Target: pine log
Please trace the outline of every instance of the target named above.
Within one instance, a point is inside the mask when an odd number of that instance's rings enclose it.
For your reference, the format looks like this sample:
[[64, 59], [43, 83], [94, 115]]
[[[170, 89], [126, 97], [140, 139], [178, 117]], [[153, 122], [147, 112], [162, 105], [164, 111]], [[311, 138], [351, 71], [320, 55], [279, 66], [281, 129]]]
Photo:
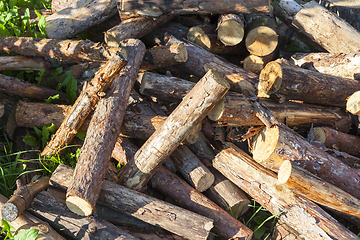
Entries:
[[128, 48], [128, 63], [118, 74], [112, 83], [106, 97], [100, 100], [90, 122], [85, 141], [79, 156], [72, 181], [67, 191], [67, 195], [66, 204], [70, 210], [82, 216], [89, 216], [92, 212], [97, 200], [105, 173], [111, 154], [121, 130], [122, 121], [124, 117], [128, 99], [134, 84], [143, 58], [145, 53], [145, 45], [139, 40], [130, 39], [125, 41], [122, 47]]
[[[101, 186], [101, 191], [99, 195], [98, 203], [102, 204], [122, 213], [133, 216], [145, 222], [159, 226], [171, 232], [183, 237], [190, 239], [206, 239], [213, 226], [213, 220], [202, 216], [147, 195], [141, 193], [111, 182], [104, 181]], [[66, 165], [60, 164], [51, 177], [50, 181], [50, 185], [56, 188], [65, 190], [69, 187], [74, 170]], [[193, 223], [189, 226], [189, 222]]]
[[42, 156], [47, 155], [54, 155], [62, 150], [66, 145], [70, 143], [75, 136], [78, 130], [87, 117], [100, 99], [101, 94], [109, 87], [111, 83], [117, 76], [121, 69], [125, 66], [126, 62], [123, 60], [122, 56], [115, 56], [110, 60], [97, 72], [95, 76], [89, 84], [85, 85], [82, 91], [76, 101], [72, 107], [71, 111], [64, 120], [52, 139], [48, 143], [44, 149], [41, 154]]
[[[39, 230], [37, 239], [42, 240], [66, 240], [62, 236], [57, 233], [49, 224], [35, 217], [29, 213], [25, 212], [10, 224], [18, 231], [21, 231], [21, 229], [35, 229]], [[8, 199], [2, 195], [0, 195], [0, 207], [2, 208], [7, 201]], [[4, 218], [3, 217], [0, 211], [0, 218]]]
[[245, 58], [243, 64], [243, 68], [248, 71], [258, 74], [260, 74], [261, 71], [266, 65], [268, 63], [274, 59], [274, 55], [272, 53], [274, 53], [274, 50], [273, 52], [268, 55], [264, 56], [258, 56], [250, 54], [249, 56]]
[[217, 27], [217, 35], [219, 40], [226, 46], [234, 46], [238, 44], [243, 40], [245, 23], [243, 15], [239, 14], [235, 14], [229, 13], [230, 14], [226, 14], [220, 15], [218, 20]]
[[269, 12], [269, 2], [264, 0], [254, 1], [241, 1], [243, 2], [233, 1], [221, 2], [221, 3], [211, 0], [204, 1], [184, 2], [183, 1], [171, 2], [148, 0], [150, 1], [125, 0], [118, 0], [118, 6], [119, 12], [134, 12], [141, 15], [156, 17], [166, 13], [185, 14], [221, 14], [230, 12], [243, 13], [247, 13], [262, 12], [266, 13]]
[[346, 110], [351, 113], [355, 115], [360, 115], [360, 91], [356, 91], [347, 98], [346, 106]]
[[314, 141], [320, 141], [318, 142], [324, 143], [325, 146], [329, 148], [333, 148], [340, 151], [348, 153], [355, 156], [360, 156], [360, 138], [357, 136], [344, 133], [328, 127], [316, 127], [313, 129], [314, 135]]
[[140, 38], [144, 36], [153, 30], [165, 23], [171, 20], [175, 16], [172, 14], [166, 14], [168, 15], [163, 15], [156, 18], [141, 16], [127, 19], [123, 21], [118, 25], [106, 31], [104, 36], [106, 44], [109, 46], [117, 46], [123, 40], [131, 38]]
[[253, 140], [253, 148], [252, 152], [255, 160], [264, 166], [274, 171], [278, 171], [283, 161], [288, 160], [295, 162], [299, 166], [305, 169], [326, 181], [336, 186], [354, 196], [355, 197], [360, 198], [360, 186], [357, 184], [360, 180], [359, 172], [323, 151], [317, 148], [305, 140], [304, 138], [297, 134], [287, 127], [281, 124], [273, 127], [264, 127]]
[[200, 192], [207, 190], [214, 182], [214, 175], [210, 171], [196, 156], [196, 155], [191, 152], [191, 150], [184, 145], [180, 145], [174, 151], [171, 156], [171, 158], [178, 168], [178, 170], [181, 174], [194, 188]]
[[55, 38], [59, 39], [64, 38], [70, 38], [74, 37], [78, 34], [90, 27], [102, 22], [111, 17], [117, 13], [116, 0], [84, 0], [75, 2], [70, 6], [52, 14], [46, 17], [46, 27], [45, 27], [48, 38]]
[[53, 0], [51, 3], [51, 10], [54, 12], [56, 12], [68, 7], [75, 3], [79, 2], [79, 0]]
[[300, 67], [308, 69], [317, 71], [322, 73], [345, 78], [355, 79], [356, 74], [360, 74], [360, 69], [359, 65], [360, 61], [360, 53], [347, 53], [349, 54], [341, 53], [297, 53], [292, 55], [290, 61], [296, 65]]
[[259, 97], [269, 97], [269, 95], [275, 93], [283, 95], [286, 99], [300, 100], [304, 102], [345, 108], [346, 104], [346, 98], [356, 91], [360, 89], [360, 82], [352, 79], [337, 77], [304, 69], [298, 67], [291, 64], [285, 60], [279, 60], [268, 63], [261, 72], [259, 79], [258, 94]]
[[[360, 11], [359, 4], [356, 5], [359, 7], [351, 6], [349, 7], [345, 6], [341, 6], [331, 3], [329, 7], [328, 4], [326, 7], [327, 9], [346, 21], [348, 23], [352, 26], [358, 31], [360, 31], [360, 25], [359, 16]], [[351, 1], [344, 1], [341, 3], [351, 3]], [[323, 5], [323, 3], [320, 4]]]
[[[150, 180], [153, 187], [157, 189], [161, 192], [170, 197], [186, 208], [214, 220], [214, 231], [225, 239], [239, 238], [244, 239], [251, 239], [252, 231], [246, 227], [218, 206], [178, 177], [162, 166], [161, 165], [157, 171]], [[119, 138], [116, 146], [113, 152], [113, 157], [123, 165], [128, 164], [136, 153], [136, 147], [123, 138]], [[169, 186], [173, 186], [170, 189]]]
[[76, 214], [72, 212], [66, 207], [65, 202], [59, 199], [47, 191], [37, 194], [31, 206], [30, 211], [32, 214], [48, 222], [56, 229], [61, 229], [61, 232], [67, 236], [76, 239], [96, 239], [101, 240], [105, 239], [130, 240], [134, 240], [138, 239], [127, 232], [100, 218], [95, 216], [87, 217], [80, 217]]
[[274, 4], [274, 14], [284, 22], [285, 22], [297, 32], [300, 33], [308, 39], [318, 44], [330, 53], [354, 53], [359, 51], [360, 47], [360, 33], [358, 32], [345, 21], [329, 11], [314, 1], [309, 2], [301, 6], [293, 0], [288, 1], [281, 1], [277, 4]]
[[16, 95], [23, 97], [29, 98], [42, 101], [46, 100], [51, 96], [59, 95], [59, 99], [53, 102], [63, 103], [67, 103], [67, 98], [66, 94], [59, 91], [39, 86], [35, 84], [32, 84], [20, 79], [0, 74], [0, 91], [3, 92]]
[[246, 16], [246, 26], [245, 30], [246, 34], [245, 43], [246, 47], [251, 54], [258, 56], [264, 56], [268, 55], [273, 52], [276, 48], [278, 44], [279, 38], [278, 40], [278, 35], [276, 31], [276, 27], [275, 18], [271, 17], [264, 14], [251, 14]]
[[279, 169], [278, 176], [278, 183], [283, 185], [287, 188], [290, 189], [298, 194], [307, 198], [317, 203], [326, 207], [346, 214], [352, 216], [359, 218], [360, 214], [360, 207], [359, 209], [360, 200], [354, 197], [333, 185], [328, 183], [304, 169], [300, 167], [296, 166], [294, 162], [287, 160], [282, 163]]
[[[216, 71], [227, 79], [232, 88], [232, 90], [241, 92], [241, 91], [249, 89], [253, 90], [256, 88], [254, 87], [258, 82], [258, 77], [255, 73], [248, 72], [241, 68], [224, 60], [221, 58], [211, 53], [210, 53], [186, 40], [183, 40], [188, 52], [188, 61], [180, 66], [183, 70], [188, 72], [196, 76], [201, 77], [210, 69]], [[172, 36], [168, 42], [179, 42], [179, 40]]]
[[5, 71], [10, 70], [8, 71], [17, 70], [38, 70], [38, 71], [49, 68], [50, 64], [46, 61], [42, 59], [38, 58], [34, 58], [22, 56], [1, 56], [0, 59], [0, 71]]
[[356, 235], [347, 229], [323, 210], [315, 204], [303, 197], [294, 193], [285, 187], [277, 184], [277, 176], [272, 172], [259, 165], [245, 153], [232, 144], [228, 143], [228, 147], [221, 151], [216, 157], [213, 162], [214, 167], [246, 192], [265, 208], [274, 215], [281, 221], [285, 223], [292, 228], [306, 239], [359, 239]]
[[204, 76], [185, 97], [183, 100], [162, 125], [160, 129], [155, 132], [139, 150], [135, 156], [121, 171], [119, 177], [121, 183], [130, 188], [137, 190], [142, 189], [157, 169], [170, 155], [193, 128], [197, 126], [206, 115], [214, 106], [219, 99], [227, 92], [230, 87], [226, 80], [213, 70], [209, 70]]
[[38, 180], [34, 182], [27, 185], [22, 186], [20, 181], [18, 187], [14, 192], [11, 198], [5, 203], [1, 209], [2, 218], [7, 221], [11, 222], [15, 220], [24, 212], [27, 207], [29, 207], [35, 196], [40, 192], [46, 189], [49, 185], [49, 177], [43, 177]]

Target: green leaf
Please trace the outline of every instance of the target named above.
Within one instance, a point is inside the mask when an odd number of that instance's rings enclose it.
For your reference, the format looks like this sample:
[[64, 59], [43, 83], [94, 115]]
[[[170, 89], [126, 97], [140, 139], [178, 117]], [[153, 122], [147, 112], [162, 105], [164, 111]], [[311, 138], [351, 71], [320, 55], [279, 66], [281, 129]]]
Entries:
[[49, 104], [50, 104], [52, 100], [60, 99], [59, 98], [59, 94], [56, 95], [48, 97], [47, 101], [46, 99], [45, 102]]
[[7, 231], [7, 235], [6, 235], [5, 239], [9, 238], [13, 238], [13, 233], [12, 235], [11, 230], [13, 227], [8, 223], [10, 222], [8, 222], [3, 219], [1, 221], [1, 226], [3, 226], [2, 230], [1, 231], [2, 234], [4, 231]]
[[30, 146], [38, 146], [39, 144], [36, 138], [32, 136], [28, 135], [29, 136], [26, 136], [22, 139], [24, 143], [25, 143]]
[[35, 78], [38, 86], [39, 85], [40, 85], [42, 78], [45, 72], [45, 69], [41, 69], [43, 70], [40, 70], [38, 74]]
[[10, 36], [11, 35], [9, 31], [7, 29], [3, 24], [0, 24], [0, 35], [3, 36]]
[[264, 222], [265, 219], [261, 216], [257, 216], [252, 219], [258, 224], [262, 224], [260, 223]]
[[43, 137], [42, 136], [42, 131], [36, 127], [34, 127], [34, 130], [36, 134], [38, 137], [39, 138]]
[[260, 228], [255, 231], [254, 232], [254, 237], [255, 239], [259, 239], [264, 235], [265, 231], [265, 227], [262, 227]]
[[14, 240], [34, 240], [38, 237], [39, 229], [28, 229], [24, 230], [20, 232], [14, 236]]
[[42, 139], [43, 146], [45, 146], [49, 137], [49, 130], [44, 126], [42, 129], [42, 136], [41, 141]]
[[45, 126], [49, 132], [51, 134], [55, 133], [57, 129], [57, 128], [54, 123], [49, 123], [51, 124], [46, 124]]
[[76, 101], [77, 97], [77, 80], [72, 76], [68, 82], [66, 86], [66, 91], [68, 98], [69, 103], [72, 104]]
[[86, 136], [86, 133], [81, 131], [78, 131], [76, 135], [76, 137], [77, 137], [82, 140], [84, 141]]

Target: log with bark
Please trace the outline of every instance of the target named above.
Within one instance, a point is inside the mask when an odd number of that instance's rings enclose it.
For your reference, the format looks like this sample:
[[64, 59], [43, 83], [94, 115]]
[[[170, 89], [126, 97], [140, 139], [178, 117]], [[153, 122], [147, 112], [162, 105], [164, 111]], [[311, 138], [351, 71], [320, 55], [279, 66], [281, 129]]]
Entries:
[[272, 239], [275, 240], [300, 240], [302, 239], [301, 236], [288, 226], [287, 225], [287, 224], [282, 223], [279, 221], [278, 221], [275, 226], [272, 235]]
[[342, 152], [345, 152], [358, 157], [360, 156], [360, 138], [357, 136], [349, 134], [344, 133], [328, 127], [316, 127], [313, 129], [314, 137], [314, 141], [318, 141], [322, 143], [324, 143], [325, 146], [329, 148], [333, 148]]
[[48, 69], [50, 66], [49, 62], [46, 61], [40, 58], [36, 58], [21, 56], [1, 56], [0, 59], [0, 71], [24, 70], [37, 70], [39, 71], [44, 69]]
[[358, 198], [360, 197], [360, 188], [357, 182], [360, 181], [360, 177], [359, 172], [342, 162], [338, 159], [317, 148], [308, 142], [301, 136], [282, 124], [281, 124], [270, 127], [264, 127], [256, 136], [253, 140], [252, 153], [254, 158], [257, 162], [270, 169], [277, 172], [284, 160], [289, 160], [294, 162], [299, 166], [305, 169], [319, 177]]
[[30, 212], [34, 215], [49, 223], [54, 229], [61, 229], [62, 234], [63, 234], [74, 239], [96, 239], [101, 240], [105, 239], [130, 240], [138, 240], [138, 239], [120, 228], [115, 226], [109, 222], [96, 216], [86, 217], [80, 217], [68, 209], [64, 201], [58, 198], [49, 192], [45, 191], [38, 194], [31, 205]]
[[117, 55], [110, 60], [98, 71], [93, 79], [90, 83], [85, 85], [82, 91], [67, 116], [64, 120], [52, 139], [48, 142], [41, 154], [42, 156], [49, 155], [54, 155], [59, 152], [61, 152], [66, 145], [68, 145], [75, 136], [78, 130], [87, 117], [100, 99], [101, 96], [110, 85], [112, 81], [116, 78], [121, 69], [125, 66], [126, 62], [121, 55]]
[[49, 177], [43, 177], [36, 181], [26, 185], [22, 185], [20, 180], [17, 180], [17, 188], [11, 198], [2, 206], [1, 210], [2, 218], [7, 221], [11, 222], [15, 220], [24, 212], [27, 207], [29, 207], [35, 196], [40, 192], [45, 190], [49, 185]]
[[346, 214], [354, 217], [359, 218], [360, 214], [359, 206], [360, 200], [333, 185], [328, 183], [304, 169], [297, 166], [293, 161], [285, 160], [280, 167], [278, 173], [278, 183], [295, 192], [300, 195], [305, 197], [317, 203], [326, 207]]
[[360, 82], [352, 79], [338, 77], [300, 68], [283, 59], [281, 59], [268, 63], [260, 73], [258, 89], [258, 97], [269, 97], [272, 93], [280, 94], [287, 99], [298, 100], [303, 101], [307, 103], [311, 103], [345, 108], [346, 104], [346, 99], [357, 90], [360, 90]]
[[102, 22], [116, 14], [117, 15], [116, 0], [98, 0], [94, 1], [90, 0], [84, 0], [76, 2], [66, 8], [65, 8], [46, 17], [46, 27], [45, 27], [48, 38], [55, 38], [59, 39], [64, 38], [70, 38], [74, 37], [78, 34], [90, 27]]
[[174, 2], [157, 1], [151, 0], [147, 1], [127, 0], [118, 0], [118, 8], [119, 12], [131, 12], [142, 15], [154, 17], [161, 16], [159, 15], [168, 13], [181, 14], [221, 14], [230, 12], [243, 13], [269, 12], [269, 2], [264, 0], [252, 1], [247, 1], [239, 2], [234, 0], [225, 2], [217, 2], [212, 0], [188, 2], [184, 2], [180, 1]]
[[[10, 224], [19, 232], [23, 229], [35, 229], [39, 230], [37, 239], [42, 240], [66, 240], [62, 236], [55, 231], [49, 224], [35, 217], [29, 213], [25, 212]], [[1, 195], [0, 196], [0, 207], [2, 208], [4, 205], [8, 200], [5, 196]], [[0, 218], [4, 218], [3, 217], [0, 211]]]
[[217, 102], [227, 92], [230, 87], [226, 80], [213, 70], [209, 70], [204, 76], [185, 97], [183, 100], [167, 119], [164, 123], [147, 141], [139, 150], [133, 159], [126, 166], [122, 168], [119, 177], [121, 183], [130, 188], [137, 190], [142, 189], [157, 169], [170, 155], [186, 136], [189, 133], [196, 127]]
[[[125, 214], [130, 215], [150, 224], [159, 226], [171, 232], [183, 237], [190, 239], [206, 239], [210, 231], [213, 227], [213, 220], [199, 215], [155, 198], [108, 181], [104, 181], [101, 186], [101, 191], [99, 195], [98, 203], [102, 204]], [[70, 184], [74, 170], [66, 165], [60, 164], [51, 176], [50, 185], [56, 188], [66, 190]], [[188, 225], [190, 221], [192, 224]]]
[[274, 18], [264, 14], [251, 14], [246, 16], [246, 27], [245, 29], [246, 33], [245, 44], [248, 51], [252, 54], [258, 56], [266, 56], [273, 52], [276, 48], [278, 44], [279, 39], [276, 30], [276, 24]]
[[130, 39], [122, 43], [122, 47], [127, 48], [128, 63], [124, 68], [117, 72], [115, 78], [112, 82], [106, 97], [102, 98], [98, 103], [93, 116], [90, 122], [86, 137], [78, 159], [72, 181], [67, 191], [67, 195], [66, 204], [70, 210], [80, 215], [85, 216], [91, 215], [95, 206], [108, 163], [110, 159], [112, 150], [120, 133], [122, 121], [124, 117], [128, 99], [136, 79], [141, 63], [145, 53], [145, 46], [140, 40]]
[[214, 167], [246, 192], [265, 208], [273, 214], [277, 216], [279, 220], [283, 222], [307, 239], [359, 239], [356, 235], [347, 229], [341, 224], [318, 206], [305, 198], [294, 193], [285, 187], [277, 184], [277, 176], [272, 172], [259, 165], [245, 153], [232, 144], [228, 143], [228, 147], [221, 151], [216, 157], [213, 162]]
[[51, 3], [51, 10], [54, 12], [56, 12], [63, 9], [68, 7], [75, 3], [76, 3], [80, 0], [53, 0]]
[[226, 46], [234, 46], [238, 44], [243, 40], [244, 34], [245, 21], [243, 15], [239, 14], [235, 14], [229, 13], [230, 14], [226, 14], [220, 15], [218, 21], [216, 30], [218, 39]]
[[306, 53], [297, 53], [292, 55], [290, 61], [296, 65], [300, 67], [308, 69], [317, 71], [322, 73], [331, 75], [345, 78], [356, 79], [356, 77], [360, 72], [359, 64], [360, 62], [360, 53]]
[[278, 4], [273, 4], [274, 8], [273, 13], [290, 27], [310, 40], [318, 44], [330, 53], [354, 53], [360, 51], [360, 33], [357, 31], [345, 21], [329, 11], [314, 1], [309, 2], [301, 6], [294, 0], [288, 1], [279, 1]]

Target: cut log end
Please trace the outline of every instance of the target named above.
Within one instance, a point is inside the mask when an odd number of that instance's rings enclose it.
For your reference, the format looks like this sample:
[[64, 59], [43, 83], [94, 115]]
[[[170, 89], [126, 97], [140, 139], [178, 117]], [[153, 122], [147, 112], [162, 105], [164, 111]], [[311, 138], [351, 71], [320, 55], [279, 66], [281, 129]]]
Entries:
[[250, 31], [247, 36], [245, 42], [246, 47], [250, 53], [259, 56], [264, 56], [268, 55], [274, 51], [277, 46], [278, 42], [278, 36], [276, 32], [272, 29], [268, 27], [262, 26], [259, 27]]
[[203, 192], [210, 188], [212, 184], [213, 184], [215, 179], [213, 174], [204, 174], [198, 181], [196, 186], [195, 187], [199, 192]]
[[260, 73], [264, 66], [264, 62], [262, 58], [258, 56], [254, 55], [249, 55], [249, 56], [245, 58], [243, 65], [244, 69], [248, 71], [250, 71], [257, 74], [261, 74]]
[[93, 210], [93, 208], [91, 204], [85, 200], [77, 196], [69, 196], [68, 198], [67, 196], [66, 203], [67, 207], [73, 212], [81, 216], [89, 216], [92, 214]]
[[7, 221], [10, 222], [14, 221], [19, 215], [19, 212], [17, 207], [15, 203], [5, 203], [1, 210], [2, 218]]
[[347, 99], [346, 107], [346, 110], [355, 115], [360, 115], [360, 91], [358, 91], [354, 93]]
[[318, 141], [322, 143], [325, 143], [326, 138], [326, 134], [324, 130], [320, 127], [315, 127], [313, 130], [314, 137], [314, 141]]
[[226, 21], [222, 23], [221, 23], [218, 28], [217, 33], [219, 40], [226, 46], [234, 46], [240, 43], [242, 40], [244, 36], [244, 30], [243, 26], [240, 22], [236, 21]]
[[292, 166], [290, 161], [289, 160], [285, 160], [282, 164], [279, 169], [278, 176], [278, 183], [283, 184], [285, 184], [287, 182], [291, 175], [292, 170]]
[[223, 98], [222, 98], [207, 115], [210, 120], [214, 121], [218, 121], [221, 117], [224, 111], [225, 107], [225, 103]]
[[178, 62], [185, 62], [189, 59], [188, 58], [187, 48], [186, 48], [184, 43], [182, 42], [181, 42], [177, 44], [172, 44], [170, 50], [172, 52], [176, 53], [176, 55], [174, 55], [174, 60], [176, 60]]
[[261, 130], [261, 131], [256, 137], [254, 141], [253, 150], [253, 157], [257, 162], [261, 163], [261, 162], [266, 160], [271, 156], [275, 149], [279, 138], [279, 132], [278, 127], [275, 126], [271, 128], [265, 127]]
[[279, 90], [282, 80], [282, 73], [281, 66], [276, 62], [269, 62], [264, 68], [261, 72], [259, 77], [258, 96], [260, 97], [264, 97], [268, 98], [270, 94], [271, 94]]
[[203, 76], [207, 79], [211, 79], [213, 80], [220, 85], [228, 89], [230, 89], [230, 85], [227, 80], [218, 73], [215, 71], [211, 69]]

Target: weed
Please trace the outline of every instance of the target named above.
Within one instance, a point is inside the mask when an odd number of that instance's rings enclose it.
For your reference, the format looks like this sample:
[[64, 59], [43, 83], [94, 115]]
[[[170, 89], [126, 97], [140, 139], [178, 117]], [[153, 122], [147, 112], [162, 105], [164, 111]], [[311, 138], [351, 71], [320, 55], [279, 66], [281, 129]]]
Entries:
[[6, 230], [6, 235], [4, 239], [15, 240], [35, 240], [38, 236], [39, 230], [37, 229], [29, 229], [23, 230], [19, 232], [15, 232], [15, 234], [11, 233], [15, 231], [15, 229], [10, 225], [11, 224], [3, 219], [2, 218], [1, 223], [2, 228], [1, 233], [4, 233]]

